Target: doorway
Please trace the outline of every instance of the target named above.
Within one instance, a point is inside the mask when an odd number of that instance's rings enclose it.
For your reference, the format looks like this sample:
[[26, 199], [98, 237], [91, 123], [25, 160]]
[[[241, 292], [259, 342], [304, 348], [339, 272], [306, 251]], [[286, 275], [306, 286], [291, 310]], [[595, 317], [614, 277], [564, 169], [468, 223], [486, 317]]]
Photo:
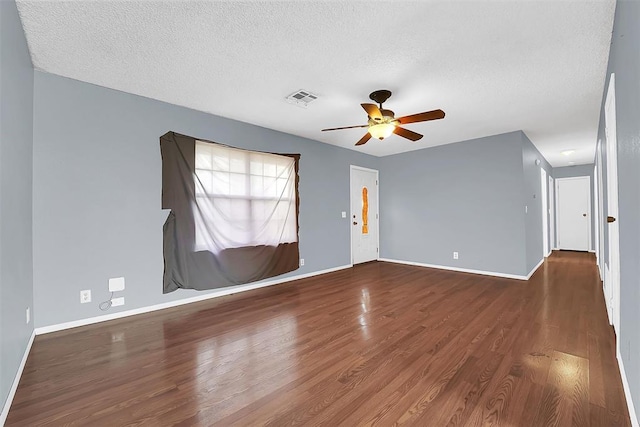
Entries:
[[550, 232], [550, 251], [557, 248], [556, 240], [555, 215], [555, 194], [554, 179], [549, 175], [549, 181], [548, 186], [549, 196], [548, 198], [550, 206], [549, 208]]
[[556, 179], [557, 217], [557, 240], [558, 248], [566, 250], [588, 251], [590, 249], [591, 235], [591, 223], [590, 176], [584, 176], [583, 177], [561, 178]]
[[547, 175], [546, 171], [541, 167], [541, 187], [542, 219], [543, 243], [543, 259], [549, 255], [549, 237], [548, 214], [548, 206]]
[[[599, 176], [597, 160], [593, 170], [594, 176], [594, 189], [593, 193], [594, 209], [594, 223], [595, 227], [594, 238], [594, 250], [596, 257], [596, 263], [598, 268], [598, 272], [601, 278], [602, 276], [600, 269], [600, 261], [601, 257], [600, 248], [600, 233], [598, 227], [600, 223], [601, 219], [599, 205], [600, 207], [600, 195], [598, 191], [598, 184], [600, 180]], [[597, 147], [596, 149], [596, 158], [597, 156]]]
[[351, 209], [350, 221], [351, 227], [351, 254], [352, 264], [358, 264], [378, 259], [379, 246], [378, 197], [378, 171], [351, 165], [350, 174], [350, 187]]
[[[596, 223], [596, 232], [599, 236], [598, 245], [596, 248], [598, 255], [598, 266], [601, 280], [603, 281], [603, 285], [609, 285], [604, 282], [604, 271], [605, 261], [604, 256], [605, 252], [604, 243], [605, 210], [604, 203], [604, 182], [602, 148], [602, 140], [599, 140], [596, 149], [596, 161], [597, 181], [595, 181], [596, 188], [596, 192], [598, 195], [598, 199], [596, 207], [599, 219]], [[607, 294], [605, 291], [605, 297]], [[612, 321], [610, 318], [610, 324]]]
[[620, 319], [619, 309], [620, 305], [620, 275], [619, 252], [618, 191], [617, 152], [617, 138], [615, 96], [615, 74], [611, 73], [605, 104], [605, 125], [607, 176], [607, 210], [608, 236], [608, 262], [605, 268], [605, 278], [606, 286], [610, 291], [610, 295], [606, 298], [611, 307], [613, 325], [615, 332], [619, 335]]

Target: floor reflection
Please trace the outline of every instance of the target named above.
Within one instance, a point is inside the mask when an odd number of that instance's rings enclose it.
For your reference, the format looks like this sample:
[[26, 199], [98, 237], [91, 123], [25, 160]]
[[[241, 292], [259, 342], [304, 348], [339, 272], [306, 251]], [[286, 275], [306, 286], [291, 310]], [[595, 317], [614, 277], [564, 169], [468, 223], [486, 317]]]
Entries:
[[[296, 378], [300, 363], [296, 348], [299, 339], [297, 321], [295, 315], [283, 314], [270, 319], [258, 319], [252, 324], [244, 324], [237, 329], [229, 328], [214, 328], [221, 333], [212, 333], [211, 336], [186, 348], [177, 347], [173, 353], [183, 352], [181, 358], [192, 365], [190, 373], [179, 386], [184, 391], [189, 390], [191, 394], [190, 406], [203, 424], [215, 414], [215, 418], [224, 417], [229, 408], [241, 406], [257, 400]], [[181, 322], [185, 328], [188, 335], [188, 322]], [[177, 358], [174, 353], [170, 360]]]
[[370, 321], [369, 317], [370, 307], [370, 303], [371, 305], [369, 290], [365, 288], [361, 290], [360, 301], [361, 313], [358, 317], [358, 322], [360, 326], [360, 331], [363, 339], [366, 340], [370, 339], [370, 332], [368, 326]]

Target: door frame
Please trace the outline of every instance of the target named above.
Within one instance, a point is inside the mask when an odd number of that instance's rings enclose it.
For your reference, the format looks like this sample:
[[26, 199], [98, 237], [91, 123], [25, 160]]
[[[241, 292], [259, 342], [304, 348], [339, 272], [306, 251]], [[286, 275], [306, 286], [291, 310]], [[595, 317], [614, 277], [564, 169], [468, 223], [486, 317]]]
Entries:
[[557, 249], [556, 238], [555, 210], [555, 181], [553, 177], [549, 175], [548, 180], [549, 202], [549, 219], [550, 249], [550, 253], [555, 249]]
[[377, 209], [375, 213], [376, 215], [376, 236], [377, 240], [376, 244], [378, 249], [376, 260], [380, 260], [380, 249], [379, 216], [380, 204], [379, 189], [380, 183], [378, 170], [354, 165], [350, 165], [349, 184], [349, 226], [350, 248], [350, 264], [352, 268], [354, 266], [353, 249], [353, 237], [352, 224], [354, 212], [352, 210], [352, 203], [354, 195], [352, 192], [352, 174], [354, 170], [356, 170], [375, 173], [377, 183], [376, 188]]
[[605, 261], [604, 256], [605, 250], [604, 243], [604, 220], [605, 216], [604, 201], [604, 179], [603, 168], [602, 145], [602, 140], [599, 140], [596, 147], [596, 168], [598, 172], [597, 180], [594, 184], [595, 190], [598, 194], [598, 206], [594, 207], [598, 210], [598, 216], [599, 220], [596, 224], [596, 232], [599, 236], [599, 247], [596, 249], [598, 254], [598, 267], [601, 279], [603, 283], [603, 289], [604, 287], [604, 269]]
[[[557, 227], [558, 221], [558, 215], [559, 209], [557, 208], [559, 205], [558, 189], [561, 182], [571, 180], [582, 179], [586, 178], [588, 182], [589, 187], [587, 192], [589, 209], [588, 208], [587, 214], [589, 219], [588, 236], [588, 245], [587, 252], [591, 252], [592, 242], [592, 222], [593, 220], [591, 212], [592, 208], [591, 185], [591, 177], [587, 175], [585, 176], [580, 176], [560, 178], [555, 178], [555, 207], [556, 205], [555, 219], [556, 227], [558, 228], [558, 232], [555, 238], [559, 237], [559, 228]], [[561, 249], [558, 243], [558, 249]]]
[[548, 175], [545, 169], [541, 167], [540, 169], [541, 191], [541, 201], [543, 240], [543, 259], [549, 256], [550, 251], [549, 238], [549, 219], [548, 212], [549, 208], [548, 197]]
[[[599, 225], [601, 220], [601, 214], [599, 209], [601, 196], [598, 190], [598, 183], [600, 179], [600, 174], [598, 166], [596, 161], [593, 172], [594, 174], [593, 192], [594, 204], [593, 208], [594, 216], [593, 226], [595, 230], [594, 237], [594, 251], [596, 258], [596, 262], [598, 270], [600, 277], [602, 277], [602, 274], [600, 270], [600, 261], [601, 257], [600, 250], [600, 241], [601, 237], [599, 229]], [[597, 151], [596, 154], [597, 157]]]

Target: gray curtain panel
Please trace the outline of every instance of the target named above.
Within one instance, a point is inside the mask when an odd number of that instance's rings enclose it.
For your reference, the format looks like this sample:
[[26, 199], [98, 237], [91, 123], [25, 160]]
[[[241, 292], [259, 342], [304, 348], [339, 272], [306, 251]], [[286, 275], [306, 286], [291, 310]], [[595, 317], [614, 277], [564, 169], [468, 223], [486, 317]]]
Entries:
[[180, 289], [205, 290], [253, 282], [299, 269], [298, 224], [299, 197], [298, 186], [299, 154], [277, 154], [243, 150], [175, 133], [169, 132], [160, 138], [162, 161], [162, 208], [171, 210], [163, 228], [164, 271], [163, 292], [167, 293]]

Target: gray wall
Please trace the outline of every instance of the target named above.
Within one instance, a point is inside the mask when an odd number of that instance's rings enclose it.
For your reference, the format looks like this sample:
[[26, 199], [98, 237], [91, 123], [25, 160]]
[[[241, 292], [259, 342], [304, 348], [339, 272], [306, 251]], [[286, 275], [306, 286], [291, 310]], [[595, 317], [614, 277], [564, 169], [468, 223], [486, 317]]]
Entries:
[[591, 217], [591, 244], [590, 249], [595, 251], [595, 211], [596, 207], [594, 197], [594, 189], [596, 184], [594, 180], [594, 164], [589, 164], [585, 165], [580, 165], [565, 167], [559, 167], [553, 168], [553, 172], [552, 172], [554, 179], [585, 176], [590, 176]]
[[33, 329], [33, 322], [26, 324], [25, 309], [33, 306], [32, 265], [32, 186], [33, 70], [22, 27], [14, 1], [0, 1], [0, 8], [0, 405], [4, 405]]
[[[162, 226], [167, 214], [160, 209], [161, 167], [158, 137], [170, 130], [248, 149], [301, 152], [300, 248], [306, 264], [291, 276], [350, 264], [349, 220], [340, 218], [340, 211], [349, 211], [349, 164], [380, 169], [381, 225], [381, 257], [525, 276], [542, 257], [541, 212], [539, 204], [539, 168], [532, 157], [541, 157], [525, 135], [519, 131], [380, 159], [309, 140], [41, 72], [35, 72], [33, 183], [34, 283], [36, 326], [45, 326], [102, 315], [97, 303], [108, 298], [107, 281], [109, 277], [126, 276], [125, 306], [112, 308], [109, 312], [133, 309], [202, 294], [190, 290], [161, 295], [162, 257]], [[94, 297], [91, 304], [79, 304], [79, 291], [90, 288]], [[524, 213], [525, 198], [531, 197], [528, 216]], [[452, 260], [452, 251], [460, 252], [460, 260]]]
[[[522, 143], [522, 171], [524, 179], [523, 197], [526, 208], [521, 211], [525, 218], [526, 256], [526, 275], [542, 260], [544, 255], [543, 246], [542, 188], [541, 173], [542, 167], [550, 176], [552, 168], [526, 135], [522, 132], [520, 132]], [[540, 165], [536, 165], [536, 160], [540, 160]]]
[[[400, 260], [526, 276], [524, 207], [522, 153], [522, 131], [514, 132], [385, 157], [380, 160], [380, 213], [381, 257]], [[459, 260], [452, 260], [452, 251], [459, 251]]]
[[[616, 74], [616, 98], [619, 192], [620, 261], [621, 301], [621, 330], [619, 336], [622, 357], [636, 410], [640, 410], [640, 334], [637, 329], [640, 324], [640, 214], [640, 119], [640, 46], [640, 1], [618, 1], [616, 9], [610, 54], [602, 105], [599, 132], [599, 139], [605, 142], [604, 131], [604, 105], [609, 79], [612, 72]], [[602, 146], [605, 162], [602, 175], [606, 177], [606, 148]], [[605, 222], [605, 249], [608, 244], [607, 226]], [[606, 207], [607, 200], [605, 196], [604, 201]], [[606, 195], [606, 180], [604, 190]]]
[[[109, 312], [132, 309], [199, 295], [197, 291], [182, 290], [166, 295], [162, 295], [162, 227], [168, 213], [160, 209], [161, 181], [161, 159], [159, 149], [159, 137], [169, 130], [238, 147], [259, 150], [301, 153], [300, 176], [300, 249], [306, 265], [288, 275], [296, 275], [350, 264], [350, 230], [348, 218], [341, 219], [341, 211], [349, 211], [349, 164], [378, 168], [378, 158], [255, 126], [36, 71], [35, 75], [33, 180], [34, 284], [36, 327], [44, 326], [102, 315], [97, 304], [109, 298], [107, 278], [124, 276], [126, 281], [125, 306], [111, 308]], [[79, 304], [79, 292], [84, 289], [92, 289], [93, 303]]]

